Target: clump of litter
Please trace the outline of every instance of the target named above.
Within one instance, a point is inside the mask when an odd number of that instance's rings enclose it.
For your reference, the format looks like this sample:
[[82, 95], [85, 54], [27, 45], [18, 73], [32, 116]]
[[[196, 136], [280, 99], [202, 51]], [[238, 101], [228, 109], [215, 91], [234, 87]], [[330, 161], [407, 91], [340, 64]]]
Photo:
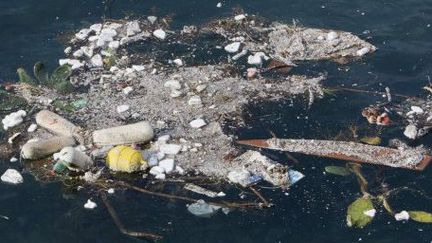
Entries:
[[4, 173], [0, 178], [3, 182], [11, 184], [19, 184], [23, 183], [24, 180], [22, 176], [17, 170], [13, 169], [9, 169], [4, 172]]
[[4, 130], [8, 130], [8, 129], [20, 124], [23, 122], [23, 118], [28, 114], [23, 110], [18, 110], [20, 111], [10, 113], [9, 115], [5, 116], [5, 117], [2, 121]]
[[[55, 99], [59, 97], [66, 102], [77, 99], [86, 99], [86, 107], [61, 114], [89, 131], [145, 120], [149, 121], [156, 130], [171, 135], [170, 143], [152, 144], [153, 152], [162, 154], [168, 158], [153, 158], [150, 173], [159, 179], [165, 179], [166, 174], [175, 171], [182, 174], [186, 171], [195, 172], [211, 177], [227, 179], [228, 174], [233, 171], [246, 171], [251, 175], [249, 183], [254, 183], [259, 178], [279, 186], [289, 186], [290, 182], [287, 166], [275, 162], [256, 152], [251, 151], [241, 154], [233, 145], [233, 137], [224, 133], [223, 129], [228, 117], [235, 118], [238, 124], [242, 123], [241, 113], [243, 106], [250, 102], [271, 99], [284, 99], [307, 94], [313, 97], [321, 97], [323, 93], [321, 81], [325, 79], [324, 73], [310, 77], [305, 75], [289, 75], [277, 80], [267, 79], [260, 76], [258, 68], [270, 59], [280, 59], [287, 62], [302, 60], [321, 60], [344, 56], [355, 56], [357, 51], [367, 46], [372, 53], [376, 48], [351, 34], [338, 31], [336, 40], [341, 40], [337, 45], [316, 41], [318, 35], [326, 36], [329, 31], [309, 28], [267, 23], [251, 15], [241, 14], [234, 17], [213, 22], [195, 32], [195, 28], [189, 28], [181, 34], [169, 32], [172, 38], [183, 38], [182, 34], [189, 34], [186, 38], [198, 38], [209, 33], [219, 36], [225, 42], [220, 44], [229, 53], [223, 52], [228, 56], [237, 53], [231, 60], [246, 59], [257, 68], [249, 71], [248, 79], [240, 72], [236, 71], [236, 64], [227, 61], [212, 65], [190, 62], [180, 55], [170, 64], [170, 60], [155, 61], [153, 51], [134, 52], [133, 44], [150, 38], [163, 40], [167, 38], [167, 33], [156, 17], [152, 16], [142, 20], [109, 22], [94, 25], [80, 32], [71, 43], [67, 56], [61, 63], [69, 63], [76, 69], [71, 78], [71, 83], [77, 86], [87, 86], [87, 93], [74, 93], [67, 96], [61, 96], [43, 87], [18, 86], [17, 92], [31, 103], [46, 108]], [[297, 42], [303, 38], [308, 47], [304, 51]], [[166, 46], [166, 41], [157, 41], [155, 45]], [[162, 163], [163, 159], [172, 159], [176, 164], [166, 161]], [[33, 93], [36, 88], [38, 95]]]

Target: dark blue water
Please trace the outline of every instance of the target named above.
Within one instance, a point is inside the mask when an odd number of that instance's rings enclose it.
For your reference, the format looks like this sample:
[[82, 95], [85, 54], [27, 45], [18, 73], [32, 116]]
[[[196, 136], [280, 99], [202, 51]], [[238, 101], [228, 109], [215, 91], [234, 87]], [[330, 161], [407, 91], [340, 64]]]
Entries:
[[[275, 21], [290, 22], [294, 19], [307, 26], [339, 29], [352, 32], [370, 41], [379, 48], [378, 52], [362, 60], [339, 69], [335, 64], [319, 63], [313, 68], [319, 71], [328, 71], [329, 76], [326, 85], [334, 87], [357, 85], [364, 90], [382, 90], [388, 85], [393, 92], [408, 95], [426, 95], [421, 89], [427, 82], [432, 69], [432, 2], [424, 0], [388, 1], [327, 1], [307, 0], [227, 1], [222, 8], [216, 8], [217, 1], [148, 1], [132, 0], [116, 1], [109, 7], [101, 1], [41, 0], [28, 0], [14, 1], [0, 0], [0, 79], [7, 81], [16, 79], [15, 68], [22, 66], [29, 68], [37, 61], [42, 60], [54, 66], [58, 59], [64, 55], [60, 36], [77, 30], [104, 17], [119, 18], [126, 16], [155, 15], [162, 16], [174, 13], [173, 29], [184, 25], [201, 24], [213, 19], [231, 15], [232, 8], [240, 6], [248, 13], [261, 15]], [[218, 214], [209, 219], [197, 218], [187, 212], [185, 203], [154, 198], [130, 191], [119, 191], [109, 198], [127, 227], [136, 230], [148, 230], [163, 234], [166, 242], [411, 242], [432, 242], [431, 226], [412, 222], [397, 222], [380, 207], [372, 224], [364, 229], [352, 229], [347, 227], [345, 221], [346, 207], [361, 195], [355, 176], [339, 177], [323, 174], [323, 167], [329, 164], [343, 165], [343, 163], [326, 159], [295, 155], [301, 164], [292, 165], [307, 176], [287, 191], [287, 195], [279, 189], [262, 189], [262, 193], [276, 205], [272, 209], [252, 211], [234, 211], [228, 215]], [[125, 236], [119, 232], [96, 193], [89, 188], [77, 192], [71, 191], [61, 183], [46, 184], [36, 181], [29, 173], [24, 173], [25, 183], [18, 186], [0, 184], [0, 214], [8, 216], [9, 220], [0, 219], [0, 242], [141, 242], [141, 240]], [[248, 127], [234, 132], [242, 138], [270, 137], [269, 130], [282, 137], [333, 138], [341, 132], [346, 135], [349, 124], [356, 124], [365, 135], [378, 133], [377, 129], [369, 127], [360, 115], [361, 108], [382, 99], [378, 96], [343, 92], [339, 92], [316, 103], [310, 110], [306, 109], [301, 99], [296, 101], [296, 108], [291, 108], [288, 103], [250, 104], [252, 116], [248, 118]], [[370, 191], [377, 194], [384, 182], [390, 188], [408, 186], [432, 195], [430, 168], [422, 173], [392, 169], [382, 169], [365, 165], [364, 172], [370, 183]], [[412, 209], [432, 211], [431, 201], [419, 194], [405, 192], [390, 200], [395, 210]], [[231, 200], [241, 201], [238, 189], [222, 185]], [[90, 196], [99, 204], [98, 208], [92, 211], [84, 210], [83, 205]], [[384, 139], [401, 136], [401, 130], [380, 131]], [[1, 172], [10, 167], [21, 167], [9, 163], [7, 158], [0, 166]], [[268, 153], [281, 161], [289, 162], [284, 155]], [[428, 147], [431, 143], [430, 136], [421, 141]], [[256, 200], [253, 195], [247, 194], [246, 200]]]

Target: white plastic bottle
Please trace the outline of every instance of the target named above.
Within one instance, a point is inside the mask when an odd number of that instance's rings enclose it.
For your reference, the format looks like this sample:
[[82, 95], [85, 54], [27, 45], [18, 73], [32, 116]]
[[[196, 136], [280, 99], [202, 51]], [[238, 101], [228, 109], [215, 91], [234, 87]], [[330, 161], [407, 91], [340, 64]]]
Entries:
[[149, 141], [153, 138], [154, 134], [153, 130], [150, 124], [144, 121], [145, 122], [140, 122], [132, 124], [94, 131], [92, 135], [94, 144], [99, 146], [114, 145], [130, 144], [137, 143], [144, 143]]
[[40, 159], [50, 155], [58, 151], [67, 146], [72, 146], [76, 144], [75, 139], [70, 136], [57, 136], [52, 138], [35, 140], [30, 140], [22, 147], [21, 151], [21, 155], [23, 159], [27, 159], [31, 160]]

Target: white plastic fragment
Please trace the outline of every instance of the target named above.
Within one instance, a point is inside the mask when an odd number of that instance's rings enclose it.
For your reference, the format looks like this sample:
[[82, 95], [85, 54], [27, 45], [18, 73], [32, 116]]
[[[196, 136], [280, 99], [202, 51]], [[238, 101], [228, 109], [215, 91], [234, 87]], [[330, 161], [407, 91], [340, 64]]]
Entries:
[[394, 216], [397, 221], [405, 221], [410, 219], [409, 213], [406, 211], [404, 210], [400, 212], [395, 214]]
[[68, 55], [71, 53], [72, 49], [73, 48], [69, 46], [65, 48], [64, 51], [65, 54]]
[[357, 56], [363, 56], [370, 52], [370, 48], [369, 47], [366, 47], [359, 49], [356, 53]]
[[89, 27], [90, 29], [97, 33], [101, 33], [100, 32], [102, 29], [102, 24], [100, 23], [96, 24], [94, 24]]
[[230, 53], [234, 53], [238, 52], [239, 49], [241, 44], [240, 42], [234, 42], [230, 44], [229, 44], [224, 47], [225, 51], [226, 51]]
[[102, 56], [99, 54], [97, 54], [93, 56], [90, 61], [92, 66], [95, 67], [103, 67], [103, 63]]
[[288, 176], [290, 181], [291, 186], [292, 185], [296, 183], [300, 180], [305, 177], [301, 172], [294, 170], [290, 169], [288, 172]]
[[73, 56], [77, 58], [82, 57], [84, 55], [84, 51], [83, 53], [82, 49], [79, 49], [73, 53]]
[[151, 168], [149, 172], [151, 175], [156, 176], [160, 174], [164, 174], [165, 170], [161, 167], [159, 166], [155, 166]]
[[370, 210], [364, 211], [363, 214], [372, 218], [374, 217], [376, 213], [376, 209], [372, 209]]
[[[87, 170], [91, 168], [92, 167], [94, 163], [92, 159], [87, 155], [83, 152], [73, 147], [65, 147], [58, 153], [57, 157], [59, 161], [61, 161], [69, 167], [72, 167], [76, 169], [83, 170]], [[92, 175], [88, 175], [86, 176], [90, 176]]]
[[164, 174], [159, 174], [155, 176], [155, 179], [161, 180], [165, 180], [166, 179], [166, 175]]
[[244, 14], [241, 14], [234, 16], [234, 18], [236, 21], [240, 21], [246, 18], [246, 15]]
[[200, 119], [196, 119], [190, 122], [189, 125], [193, 128], [197, 128], [197, 129], [202, 127], [206, 125], [207, 124], [203, 119], [199, 118]]
[[216, 6], [217, 8], [221, 8], [222, 7], [222, 3], [220, 2], [218, 2]]
[[92, 31], [91, 29], [82, 29], [77, 33], [76, 32], [75, 37], [80, 40], [84, 40], [87, 39], [87, 38]]
[[248, 52], [246, 49], [243, 49], [241, 52], [233, 56], [232, 59], [233, 60], [235, 61], [246, 55]]
[[37, 124], [32, 124], [28, 127], [27, 131], [30, 133], [34, 133], [32, 132], [36, 131], [37, 127]]
[[141, 29], [139, 25], [138, 21], [131, 21], [126, 24], [126, 34], [127, 36], [131, 36], [136, 34], [142, 31], [141, 30]]
[[337, 33], [334, 31], [330, 31], [327, 35], [326, 40], [328, 41], [332, 41], [338, 38], [339, 37]]
[[166, 33], [165, 31], [161, 29], [158, 29], [154, 31], [153, 34], [156, 37], [161, 40], [164, 40], [166, 37]]
[[200, 97], [200, 96], [195, 95], [195, 96], [190, 97], [189, 101], [188, 99], [188, 104], [191, 106], [200, 106], [202, 105], [202, 101]]
[[183, 61], [181, 59], [177, 58], [178, 59], [174, 59], [173, 62], [175, 65], [179, 66], [183, 66]]
[[127, 95], [134, 90], [133, 89], [131, 86], [127, 86], [129, 87], [125, 87], [122, 91], [125, 95]]
[[192, 204], [187, 207], [188, 211], [196, 216], [201, 217], [210, 217], [216, 213], [220, 208], [220, 207], [208, 204], [203, 200], [198, 200], [197, 202]]
[[8, 130], [8, 129], [20, 124], [23, 122], [23, 118], [28, 114], [23, 110], [18, 110], [20, 111], [10, 113], [10, 114], [5, 116], [5, 117], [2, 121], [4, 130]]
[[404, 135], [408, 138], [412, 139], [416, 139], [417, 138], [418, 130], [416, 126], [411, 124], [409, 125], [407, 125], [404, 131]]
[[114, 50], [119, 48], [120, 46], [120, 41], [111, 41], [113, 42], [109, 42], [108, 46], [109, 48]]
[[18, 161], [19, 160], [15, 157], [12, 157], [10, 160], [11, 163], [14, 163]]
[[177, 165], [176, 166], [175, 170], [178, 174], [183, 175], [185, 174], [185, 171], [181, 166]]
[[3, 182], [13, 184], [18, 184], [23, 183], [23, 179], [22, 175], [16, 170], [14, 169], [7, 169], [6, 171], [0, 178]]
[[130, 109], [129, 105], [118, 105], [116, 109], [117, 113], [122, 113], [128, 111]]
[[182, 147], [181, 145], [173, 144], [163, 144], [162, 146], [161, 144], [159, 151], [165, 154], [171, 155], [175, 155], [179, 153]]
[[164, 87], [169, 88], [175, 90], [177, 90], [181, 88], [181, 85], [179, 81], [175, 80], [169, 80], [164, 83]]
[[248, 64], [253, 65], [261, 65], [263, 61], [264, 58], [266, 58], [266, 55], [262, 52], [258, 52], [253, 55], [248, 56]]
[[157, 17], [155, 16], [148, 16], [147, 19], [151, 24], [154, 24], [157, 19]]
[[245, 186], [247, 185], [249, 180], [250, 174], [249, 172], [245, 170], [240, 170], [242, 171], [233, 171], [229, 172], [227, 176], [229, 181], [233, 183], [239, 184], [243, 186]]
[[91, 200], [89, 198], [85, 204], [84, 203], [84, 208], [92, 210], [93, 209], [97, 207], [97, 204]]
[[18, 132], [19, 133], [14, 133], [9, 139], [8, 137], [8, 142], [9, 144], [13, 144], [14, 140], [19, 136], [22, 134]]
[[115, 189], [114, 188], [110, 188], [106, 191], [110, 194], [114, 194], [115, 193]]
[[160, 166], [163, 170], [164, 168], [165, 173], [169, 174], [173, 172], [175, 167], [175, 163], [174, 159], [165, 159], [159, 162], [159, 168]]
[[411, 106], [411, 110], [418, 114], [423, 114], [424, 112], [424, 111], [421, 107], [417, 106]]
[[145, 66], [141, 65], [132, 65], [132, 69], [136, 71], [136, 72], [140, 72], [145, 70]]

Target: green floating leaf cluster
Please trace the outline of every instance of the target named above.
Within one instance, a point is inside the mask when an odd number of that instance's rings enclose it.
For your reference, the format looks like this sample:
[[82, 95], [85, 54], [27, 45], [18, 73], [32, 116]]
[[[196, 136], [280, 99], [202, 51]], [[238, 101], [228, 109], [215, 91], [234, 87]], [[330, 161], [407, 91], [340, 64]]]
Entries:
[[50, 76], [46, 69], [45, 65], [41, 62], [37, 62], [34, 66], [33, 72], [35, 78], [33, 78], [22, 68], [18, 68], [17, 73], [19, 78], [19, 82], [26, 83], [33, 85], [45, 85], [51, 88], [53, 88], [60, 92], [65, 93], [73, 91], [74, 87], [69, 81], [69, 77], [70, 77], [72, 73], [71, 65], [63, 65], [56, 68]]
[[349, 227], [353, 227], [362, 228], [369, 224], [373, 219], [373, 217], [371, 217], [365, 214], [365, 212], [375, 209], [374, 208], [371, 198], [363, 197], [359, 198], [355, 201], [348, 207], [347, 216], [347, 224]]

